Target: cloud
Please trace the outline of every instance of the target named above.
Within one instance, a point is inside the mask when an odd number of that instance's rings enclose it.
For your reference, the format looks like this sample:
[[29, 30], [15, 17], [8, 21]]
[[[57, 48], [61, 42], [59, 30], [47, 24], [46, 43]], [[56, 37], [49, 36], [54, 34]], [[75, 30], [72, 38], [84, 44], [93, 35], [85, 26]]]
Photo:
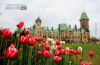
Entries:
[[[99, 23], [100, 15], [100, 3], [99, 5], [100, 0], [15, 0], [17, 1], [13, 0], [4, 0], [0, 1], [0, 7], [1, 5], [0, 11], [1, 15], [0, 16], [0, 23], [1, 21], [0, 27], [10, 27], [12, 29], [13, 27], [13, 30], [16, 29], [16, 24], [21, 21], [25, 21], [25, 25], [26, 27], [30, 27], [30, 26], [34, 25], [35, 20], [38, 16], [39, 17], [42, 19], [42, 24], [43, 22], [42, 26], [50, 26], [48, 27], [54, 26], [55, 29], [59, 23], [65, 23], [69, 25], [70, 24], [71, 24], [73, 28], [76, 23], [79, 28], [80, 26], [80, 24], [79, 19], [82, 12], [82, 10], [86, 11], [87, 14], [90, 20], [89, 22], [91, 34], [94, 35], [95, 35], [95, 25], [93, 24], [97, 23], [97, 33], [99, 36], [100, 29], [99, 31], [100, 25], [100, 21]], [[6, 4], [24, 4], [29, 8], [26, 10], [5, 10]]]

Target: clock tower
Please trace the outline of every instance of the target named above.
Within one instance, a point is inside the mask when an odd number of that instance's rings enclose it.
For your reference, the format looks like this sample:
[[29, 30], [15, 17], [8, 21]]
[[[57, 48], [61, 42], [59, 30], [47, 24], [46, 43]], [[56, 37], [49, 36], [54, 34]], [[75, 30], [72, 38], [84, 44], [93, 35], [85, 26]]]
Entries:
[[80, 25], [81, 29], [83, 29], [87, 32], [89, 32], [89, 19], [86, 13], [87, 12], [82, 12], [80, 19]]

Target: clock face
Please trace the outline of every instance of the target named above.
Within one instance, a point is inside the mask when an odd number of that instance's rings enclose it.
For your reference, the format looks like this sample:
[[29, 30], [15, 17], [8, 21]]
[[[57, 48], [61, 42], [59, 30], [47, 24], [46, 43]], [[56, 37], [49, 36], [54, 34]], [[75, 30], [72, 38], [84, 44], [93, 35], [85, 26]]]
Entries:
[[83, 27], [87, 26], [86, 25], [85, 21], [83, 24]]
[[84, 21], [82, 22], [81, 23], [82, 27], [86, 27], [87, 23]]

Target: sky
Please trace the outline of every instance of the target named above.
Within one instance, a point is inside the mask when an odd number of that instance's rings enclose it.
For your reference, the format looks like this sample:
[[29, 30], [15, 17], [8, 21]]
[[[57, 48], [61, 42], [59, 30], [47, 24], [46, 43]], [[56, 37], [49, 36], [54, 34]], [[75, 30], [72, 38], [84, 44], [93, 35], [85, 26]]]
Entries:
[[[55, 28], [59, 27], [58, 26], [58, 24], [62, 23], [66, 23], [68, 25], [72, 25], [73, 28], [75, 24], [79, 27], [78, 28], [80, 27], [80, 22], [79, 20], [82, 12], [85, 11], [87, 14], [89, 18], [89, 24], [91, 36], [95, 36], [99, 38], [100, 38], [100, 21], [99, 23], [100, 19], [100, 0], [0, 0], [0, 28], [7, 28], [5, 27], [12, 29], [10, 30], [14, 30], [18, 27], [15, 26], [20, 22], [23, 21], [25, 22], [25, 26], [26, 28], [29, 27], [33, 26], [37, 17], [40, 17], [42, 21], [42, 26], [49, 26], [49, 28], [53, 26]], [[13, 9], [7, 9], [8, 6], [9, 8], [8, 4], [15, 4], [15, 5], [15, 6], [11, 5], [9, 6], [12, 7], [17, 7], [19, 6], [20, 8], [20, 5], [24, 5], [27, 6], [27, 10]], [[97, 32], [94, 31], [98, 30], [97, 31]], [[18, 5], [16, 6], [16, 4]]]

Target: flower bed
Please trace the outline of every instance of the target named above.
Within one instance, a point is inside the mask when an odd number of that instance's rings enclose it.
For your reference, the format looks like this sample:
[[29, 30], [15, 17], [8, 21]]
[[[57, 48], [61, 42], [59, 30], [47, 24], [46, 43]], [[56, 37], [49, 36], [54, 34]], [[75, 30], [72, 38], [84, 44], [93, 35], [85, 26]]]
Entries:
[[2, 62], [2, 65], [91, 65], [92, 62], [91, 61], [94, 55], [94, 52], [93, 51], [89, 51], [89, 53], [87, 53], [89, 56], [89, 60], [87, 61], [83, 60], [84, 56], [83, 52], [85, 51], [81, 48], [83, 47], [71, 48], [67, 47], [63, 47], [59, 40], [55, 40], [55, 41], [49, 38], [48, 39], [44, 39], [40, 37], [38, 38], [34, 37], [32, 33], [29, 32], [32, 32], [27, 29], [22, 29], [23, 25], [24, 27], [24, 22], [21, 22], [17, 25], [18, 29], [13, 33], [8, 29], [4, 28], [6, 29], [1, 29], [0, 32], [0, 62]]

